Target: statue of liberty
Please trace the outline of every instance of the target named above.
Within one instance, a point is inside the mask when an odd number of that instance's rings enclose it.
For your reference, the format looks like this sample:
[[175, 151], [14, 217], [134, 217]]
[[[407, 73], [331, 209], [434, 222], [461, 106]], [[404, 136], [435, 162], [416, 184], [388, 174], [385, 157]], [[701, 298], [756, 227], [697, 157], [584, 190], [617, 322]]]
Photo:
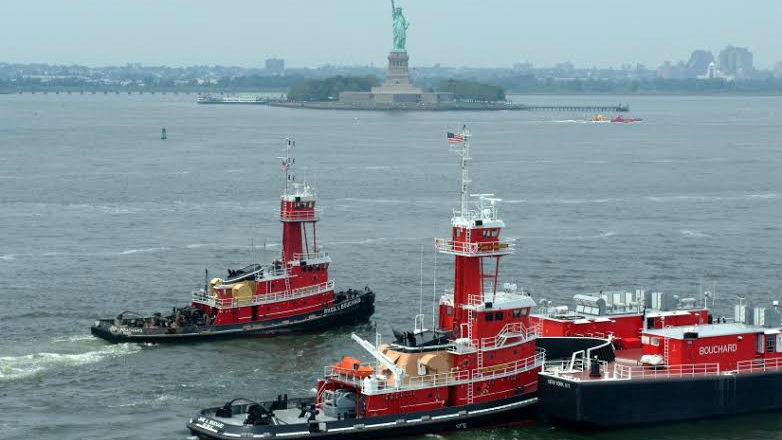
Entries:
[[395, 7], [394, 0], [391, 0], [392, 5], [393, 33], [393, 51], [398, 52], [405, 52], [406, 38], [406, 31], [410, 24], [403, 16], [401, 7]]

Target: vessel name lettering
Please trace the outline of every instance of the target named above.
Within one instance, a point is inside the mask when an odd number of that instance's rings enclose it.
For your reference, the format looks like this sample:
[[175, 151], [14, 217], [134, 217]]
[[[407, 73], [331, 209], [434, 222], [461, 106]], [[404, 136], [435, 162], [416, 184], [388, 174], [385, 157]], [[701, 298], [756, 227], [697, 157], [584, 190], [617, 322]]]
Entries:
[[713, 346], [699, 347], [699, 355], [705, 355], [727, 353], [733, 353], [738, 351], [738, 345], [734, 343], [734, 344], [715, 345]]
[[357, 298], [347, 302], [328, 308], [324, 310], [324, 314], [327, 314], [335, 312], [352, 306], [357, 304], [361, 302], [361, 298]]
[[222, 429], [224, 427], [224, 423], [218, 422], [214, 420], [206, 418], [207, 417], [200, 416], [197, 421], [200, 423], [212, 426], [218, 428]]
[[567, 382], [556, 380], [548, 379], [548, 384], [567, 389], [571, 388], [571, 384]]
[[111, 326], [109, 329], [110, 332], [114, 332], [122, 334], [140, 333], [144, 332], [142, 328], [137, 328], [123, 327]]

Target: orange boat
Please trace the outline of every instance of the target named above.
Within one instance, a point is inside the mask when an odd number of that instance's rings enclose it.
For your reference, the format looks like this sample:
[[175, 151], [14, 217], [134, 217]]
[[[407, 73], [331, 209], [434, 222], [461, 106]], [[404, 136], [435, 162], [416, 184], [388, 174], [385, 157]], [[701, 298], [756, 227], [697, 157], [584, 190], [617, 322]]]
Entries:
[[367, 364], [363, 364], [358, 360], [350, 356], [346, 356], [332, 368], [333, 373], [343, 375], [360, 378], [360, 380], [370, 376], [374, 372], [374, 368]]

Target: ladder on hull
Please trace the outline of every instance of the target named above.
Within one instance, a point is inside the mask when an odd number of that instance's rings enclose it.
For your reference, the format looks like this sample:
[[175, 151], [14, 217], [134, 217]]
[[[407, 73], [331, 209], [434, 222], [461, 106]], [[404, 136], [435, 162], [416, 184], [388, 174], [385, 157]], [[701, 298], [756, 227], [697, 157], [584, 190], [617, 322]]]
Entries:
[[[481, 348], [477, 342], [473, 340], [473, 328], [475, 317], [474, 311], [471, 306], [468, 310], [467, 337], [471, 345], [477, 350], [478, 368], [482, 365], [482, 352]], [[474, 404], [474, 377], [478, 370], [479, 369], [472, 369], [470, 373], [470, 379], [467, 384], [467, 404]]]
[[663, 360], [665, 365], [668, 366], [669, 364], [669, 338], [665, 337], [664, 336], [664, 341]]

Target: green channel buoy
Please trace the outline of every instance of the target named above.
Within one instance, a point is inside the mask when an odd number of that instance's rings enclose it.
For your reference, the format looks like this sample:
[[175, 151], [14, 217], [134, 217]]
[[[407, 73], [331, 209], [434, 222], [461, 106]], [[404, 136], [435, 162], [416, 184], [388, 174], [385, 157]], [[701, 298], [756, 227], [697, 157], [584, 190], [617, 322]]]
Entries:
[[166, 130], [166, 128], [162, 128], [161, 133], [161, 139], [163, 140], [167, 139]]

